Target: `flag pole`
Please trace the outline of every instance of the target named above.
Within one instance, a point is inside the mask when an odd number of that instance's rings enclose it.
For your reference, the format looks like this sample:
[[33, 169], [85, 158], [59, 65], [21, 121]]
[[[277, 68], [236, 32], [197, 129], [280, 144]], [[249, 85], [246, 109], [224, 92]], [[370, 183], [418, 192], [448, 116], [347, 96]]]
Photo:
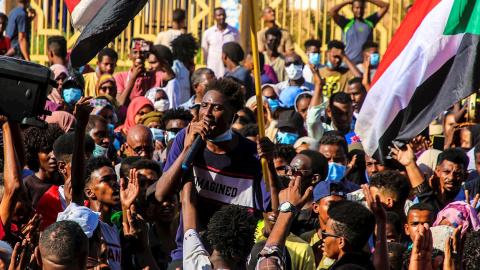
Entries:
[[[255, 0], [249, 0], [248, 2], [250, 23], [250, 33], [252, 45], [254, 80], [255, 78], [255, 89], [257, 105], [257, 115], [258, 119], [259, 134], [260, 138], [265, 137], [265, 126], [264, 119], [263, 102], [261, 88], [260, 70], [259, 57], [259, 53], [257, 45], [256, 27], [255, 18], [254, 4]], [[270, 191], [268, 168], [267, 160], [263, 157], [261, 160], [264, 181], [267, 191]]]

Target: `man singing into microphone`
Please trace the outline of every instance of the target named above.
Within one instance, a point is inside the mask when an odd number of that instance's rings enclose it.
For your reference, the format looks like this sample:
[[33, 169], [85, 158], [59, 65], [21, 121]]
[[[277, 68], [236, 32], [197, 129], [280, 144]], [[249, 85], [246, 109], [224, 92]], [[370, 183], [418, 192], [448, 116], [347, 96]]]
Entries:
[[[263, 181], [261, 164], [256, 144], [237, 133], [232, 132], [231, 125], [237, 117], [236, 112], [244, 106], [244, 96], [239, 84], [227, 79], [217, 79], [207, 84], [199, 113], [199, 121], [191, 124], [186, 128], [179, 132], [169, 153], [163, 174], [157, 183], [155, 197], [161, 202], [166, 200], [172, 194], [181, 188], [182, 178], [194, 177], [194, 182], [198, 192], [197, 208], [200, 225], [205, 229], [209, 220], [223, 205], [234, 204], [246, 208], [259, 215], [266, 211], [270, 201], [270, 195], [266, 190]], [[193, 160], [192, 169], [183, 174], [182, 164], [195, 140], [196, 136], [201, 136], [205, 143], [196, 154]], [[182, 258], [183, 224], [181, 219], [177, 234], [177, 249], [172, 252], [173, 265], [180, 267]], [[273, 156], [274, 144], [268, 141], [264, 143], [260, 143], [259, 152], [266, 156]]]

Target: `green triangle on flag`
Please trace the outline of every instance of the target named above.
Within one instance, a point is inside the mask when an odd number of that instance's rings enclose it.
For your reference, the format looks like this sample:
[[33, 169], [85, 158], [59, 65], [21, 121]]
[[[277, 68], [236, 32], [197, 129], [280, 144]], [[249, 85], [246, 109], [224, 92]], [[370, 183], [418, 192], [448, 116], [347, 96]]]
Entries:
[[465, 33], [480, 35], [480, 0], [455, 0], [452, 7], [446, 26], [444, 31], [444, 35], [453, 35]]

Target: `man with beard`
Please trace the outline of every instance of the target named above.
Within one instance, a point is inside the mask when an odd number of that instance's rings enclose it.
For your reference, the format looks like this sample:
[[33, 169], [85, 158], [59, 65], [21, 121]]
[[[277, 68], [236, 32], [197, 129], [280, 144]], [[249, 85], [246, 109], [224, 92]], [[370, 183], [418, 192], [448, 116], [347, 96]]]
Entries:
[[[144, 96], [147, 91], [148, 90], [154, 87], [165, 87], [171, 79], [175, 78], [175, 74], [169, 64], [160, 55], [152, 44], [140, 39], [133, 39], [131, 49], [128, 56], [133, 65], [129, 71], [121, 72], [117, 72], [114, 77], [117, 84], [117, 101], [121, 104], [127, 106], [135, 97]], [[146, 71], [145, 62], [149, 52], [150, 53], [154, 54], [165, 72], [155, 71]]]
[[415, 162], [415, 156], [412, 148], [407, 144], [407, 149], [400, 149], [396, 146], [392, 150], [392, 157], [406, 167], [407, 174], [419, 202], [428, 203], [433, 207], [435, 215], [448, 204], [454, 201], [461, 190], [461, 186], [466, 178], [466, 172], [469, 160], [463, 151], [455, 148], [449, 148], [443, 151], [438, 157], [437, 166], [435, 170], [435, 174], [431, 177], [429, 181], [424, 179], [423, 175]]

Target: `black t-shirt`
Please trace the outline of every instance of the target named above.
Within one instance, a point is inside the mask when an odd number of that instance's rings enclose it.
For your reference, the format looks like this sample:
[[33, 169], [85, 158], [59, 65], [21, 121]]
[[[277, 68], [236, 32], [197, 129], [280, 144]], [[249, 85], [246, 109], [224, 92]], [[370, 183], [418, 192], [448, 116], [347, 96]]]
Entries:
[[[28, 195], [31, 200], [32, 200], [33, 206], [35, 209], [37, 205], [37, 204], [41, 198], [53, 185], [52, 183], [48, 183], [38, 178], [35, 174], [31, 174], [23, 179], [28, 191]], [[63, 183], [61, 183], [56, 184], [59, 185]]]

